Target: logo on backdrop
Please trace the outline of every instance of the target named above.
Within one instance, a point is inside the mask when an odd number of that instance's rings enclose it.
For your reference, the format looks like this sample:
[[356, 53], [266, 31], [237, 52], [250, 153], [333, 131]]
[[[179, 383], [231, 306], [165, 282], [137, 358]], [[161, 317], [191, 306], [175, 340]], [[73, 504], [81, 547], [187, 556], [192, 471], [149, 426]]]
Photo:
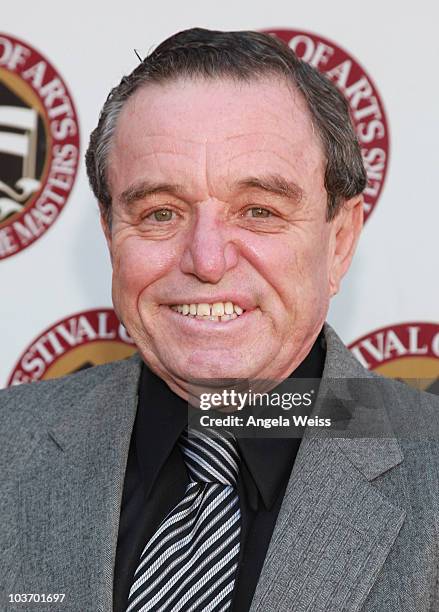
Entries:
[[136, 349], [133, 342], [113, 310], [103, 308], [77, 313], [55, 323], [38, 336], [21, 355], [8, 380], [7, 386], [36, 381], [56, 378], [82, 370], [93, 366], [128, 357], [134, 353]]
[[385, 113], [380, 96], [372, 80], [361, 65], [347, 52], [331, 41], [318, 35], [302, 31], [285, 29], [264, 30], [277, 36], [286, 43], [295, 52], [297, 56], [317, 69], [328, 77], [338, 88], [342, 92], [349, 104], [351, 115], [358, 137], [368, 178], [368, 184], [364, 192], [364, 211], [366, 220], [374, 209], [382, 190], [387, 170], [389, 153], [389, 131]]
[[379, 329], [370, 333], [354, 342], [348, 347], [364, 367], [387, 377], [396, 378], [429, 392], [439, 394], [439, 324], [423, 322], [409, 322], [395, 325]]
[[8, 257], [27, 247], [44, 234], [57, 218], [67, 200], [73, 185], [78, 165], [79, 143], [79, 130], [76, 112], [66, 85], [53, 66], [41, 54], [24, 42], [5, 34], [0, 34], [0, 259]]

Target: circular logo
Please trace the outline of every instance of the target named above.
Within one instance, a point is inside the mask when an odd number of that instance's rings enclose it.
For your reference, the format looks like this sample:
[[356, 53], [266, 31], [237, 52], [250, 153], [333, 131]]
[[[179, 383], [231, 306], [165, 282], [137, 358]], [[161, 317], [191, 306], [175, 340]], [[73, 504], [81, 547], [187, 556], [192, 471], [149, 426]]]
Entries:
[[8, 35], [0, 34], [0, 260], [8, 257], [27, 247], [44, 234], [56, 219], [66, 203], [74, 182], [78, 166], [79, 146], [79, 130], [76, 112], [66, 85], [49, 61], [28, 45]]
[[363, 193], [365, 220], [369, 217], [375, 206], [381, 193], [386, 175], [389, 155], [389, 131], [383, 104], [377, 89], [372, 80], [357, 60], [336, 44], [318, 35], [303, 31], [284, 29], [264, 30], [278, 37], [286, 43], [299, 58], [316, 68], [334, 83], [348, 101], [352, 119], [360, 144], [368, 181], [367, 186]]
[[123, 326], [118, 320], [114, 310], [106, 308], [80, 312], [55, 323], [36, 338], [20, 357], [9, 378], [7, 386], [36, 381], [56, 378], [69, 374], [97, 365], [129, 357], [136, 351], [136, 347]]
[[364, 367], [385, 376], [402, 380], [410, 385], [432, 393], [439, 394], [439, 324], [422, 322], [409, 322], [379, 329], [370, 333], [354, 342], [348, 347]]

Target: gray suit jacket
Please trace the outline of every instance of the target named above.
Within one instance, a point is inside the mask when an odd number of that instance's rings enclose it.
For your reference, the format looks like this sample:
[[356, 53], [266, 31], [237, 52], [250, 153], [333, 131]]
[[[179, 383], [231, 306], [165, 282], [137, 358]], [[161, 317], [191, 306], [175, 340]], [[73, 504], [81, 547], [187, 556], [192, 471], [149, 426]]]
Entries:
[[[251, 607], [251, 612], [420, 612], [439, 612], [439, 498], [438, 403], [436, 397], [409, 389], [405, 385], [376, 377], [361, 367], [329, 326], [325, 326], [327, 356], [321, 389], [330, 388], [332, 379], [362, 379], [380, 387], [378, 403], [364, 387], [363, 397], [352, 402], [353, 393], [337, 389], [331, 396], [347, 434], [342, 437], [321, 436], [308, 429], [296, 458]], [[0, 393], [0, 585], [0, 610], [91, 612], [112, 611], [112, 582], [122, 491], [130, 438], [137, 406], [137, 390], [141, 361], [136, 355], [128, 360], [97, 367], [62, 379], [17, 387]], [[370, 422], [371, 414], [378, 430], [385, 423], [397, 423], [398, 435], [360, 437], [348, 434], [353, 423]], [[11, 593], [66, 593], [62, 604], [8, 604]]]

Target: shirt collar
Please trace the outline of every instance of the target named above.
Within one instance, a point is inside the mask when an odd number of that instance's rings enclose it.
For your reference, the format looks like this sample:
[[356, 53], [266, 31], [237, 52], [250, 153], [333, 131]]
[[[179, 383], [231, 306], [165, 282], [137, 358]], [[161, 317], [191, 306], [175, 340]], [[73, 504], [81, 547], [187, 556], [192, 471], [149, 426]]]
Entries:
[[140, 382], [138, 408], [134, 430], [136, 453], [144, 481], [147, 496], [148, 496], [161, 469], [187, 424], [187, 402], [175, 394], [164, 381], [152, 372], [147, 366], [143, 363]]
[[[138, 408], [134, 430], [136, 453], [144, 481], [147, 496], [148, 496], [160, 471], [188, 422], [188, 409], [187, 402], [175, 394], [162, 379], [155, 375], [147, 366], [143, 364], [140, 382]], [[282, 487], [289, 477], [300, 442], [299, 438], [246, 438], [238, 437], [237, 441], [243, 461], [254, 482], [244, 478], [244, 485], [252, 507], [256, 505], [254, 486], [255, 484], [267, 509], [272, 507]], [[295, 371], [290, 374], [289, 378], [304, 378], [317, 379], [321, 378], [325, 357], [324, 338], [321, 332], [308, 355]]]

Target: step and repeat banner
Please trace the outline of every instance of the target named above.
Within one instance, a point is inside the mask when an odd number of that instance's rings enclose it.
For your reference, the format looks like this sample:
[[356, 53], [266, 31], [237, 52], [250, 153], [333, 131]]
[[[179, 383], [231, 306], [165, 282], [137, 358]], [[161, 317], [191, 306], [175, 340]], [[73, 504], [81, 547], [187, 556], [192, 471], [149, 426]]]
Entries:
[[426, 1], [402, 7], [370, 2], [360, 10], [345, 0], [333, 3], [315, 2], [304, 8], [289, 2], [247, 3], [214, 7], [195, 2], [150, 4], [137, 2], [114, 4], [101, 1], [64, 7], [42, 0], [35, 6], [20, 2], [3, 7], [0, 29], [0, 330], [1, 336], [0, 387], [60, 376], [132, 354], [135, 347], [111, 307], [111, 268], [100, 226], [97, 208], [87, 183], [84, 156], [89, 137], [109, 89], [158, 43], [176, 31], [195, 26], [229, 30], [252, 29], [268, 32], [284, 41], [302, 58], [327, 76], [347, 98], [369, 179], [364, 195], [365, 226], [354, 262], [330, 310], [328, 319], [364, 367], [402, 380], [420, 379], [418, 385], [431, 392], [439, 393], [439, 301], [438, 248], [439, 212], [437, 180], [439, 165], [439, 78], [436, 71], [439, 43], [434, 29], [439, 9]]

